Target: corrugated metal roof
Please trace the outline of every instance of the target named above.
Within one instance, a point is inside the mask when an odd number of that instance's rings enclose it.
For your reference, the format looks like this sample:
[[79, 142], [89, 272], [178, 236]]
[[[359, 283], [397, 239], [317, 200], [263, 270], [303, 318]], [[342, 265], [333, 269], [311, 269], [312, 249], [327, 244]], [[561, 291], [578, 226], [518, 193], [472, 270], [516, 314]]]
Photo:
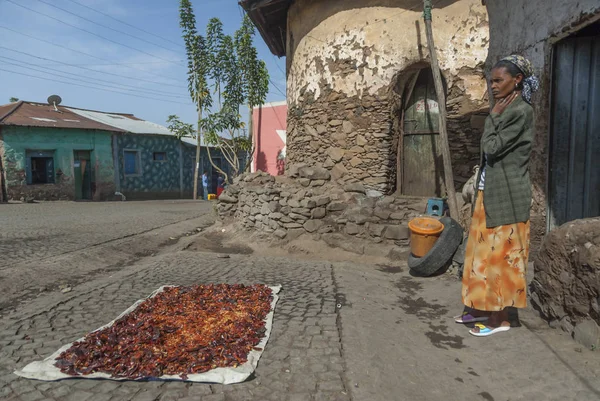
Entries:
[[116, 132], [125, 132], [124, 130], [112, 125], [107, 125], [92, 119], [89, 119], [74, 113], [66, 107], [57, 106], [58, 112], [52, 105], [32, 102], [19, 101], [19, 102], [6, 105], [0, 107], [0, 125], [5, 126], [24, 126], [35, 127], [58, 128], [86, 129], [101, 130]]
[[[174, 134], [167, 128], [158, 124], [139, 119], [134, 116], [129, 114], [112, 113], [108, 113], [72, 108], [68, 108], [73, 112], [86, 118], [94, 120], [104, 124], [113, 126], [133, 134], [160, 135], [173, 136]], [[196, 146], [196, 139], [192, 138], [182, 138], [183, 142], [191, 145]], [[203, 140], [201, 146], [207, 146]], [[210, 147], [213, 145], [207, 145]]]
[[72, 108], [67, 108], [72, 112], [87, 119], [93, 120], [103, 124], [115, 127], [127, 132], [137, 134], [164, 135], [173, 135], [166, 127], [150, 122], [138, 119], [132, 118], [132, 115], [113, 113], [107, 113], [95, 111]]

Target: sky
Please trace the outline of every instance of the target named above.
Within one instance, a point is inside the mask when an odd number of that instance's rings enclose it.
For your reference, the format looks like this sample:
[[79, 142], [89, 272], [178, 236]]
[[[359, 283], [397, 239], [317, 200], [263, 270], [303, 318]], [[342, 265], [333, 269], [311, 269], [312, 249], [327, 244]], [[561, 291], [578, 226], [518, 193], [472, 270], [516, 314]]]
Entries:
[[[178, 16], [179, 0], [0, 0], [0, 104], [7, 104], [11, 97], [29, 101], [45, 102], [52, 93], [62, 97], [62, 105], [108, 112], [131, 113], [140, 118], [164, 125], [169, 115], [176, 114], [185, 122], [196, 123], [196, 110], [187, 91], [186, 57]], [[243, 12], [237, 0], [192, 0], [199, 32], [203, 33], [210, 18], [217, 17], [223, 22], [225, 33], [232, 34], [239, 28]], [[266, 62], [271, 81], [267, 102], [285, 100], [285, 59], [273, 56], [257, 31], [255, 42], [260, 58]]]

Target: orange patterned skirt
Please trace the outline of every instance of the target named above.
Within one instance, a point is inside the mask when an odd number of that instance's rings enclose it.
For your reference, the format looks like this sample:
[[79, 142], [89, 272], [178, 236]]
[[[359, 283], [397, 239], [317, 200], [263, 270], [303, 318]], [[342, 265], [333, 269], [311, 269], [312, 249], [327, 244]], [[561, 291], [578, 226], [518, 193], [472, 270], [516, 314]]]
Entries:
[[479, 190], [470, 228], [465, 257], [462, 284], [462, 302], [468, 307], [483, 311], [500, 311], [507, 307], [525, 308], [527, 304], [527, 292], [526, 271], [528, 263], [530, 232], [530, 221], [491, 228], [486, 228], [486, 216], [483, 202], [484, 192]]

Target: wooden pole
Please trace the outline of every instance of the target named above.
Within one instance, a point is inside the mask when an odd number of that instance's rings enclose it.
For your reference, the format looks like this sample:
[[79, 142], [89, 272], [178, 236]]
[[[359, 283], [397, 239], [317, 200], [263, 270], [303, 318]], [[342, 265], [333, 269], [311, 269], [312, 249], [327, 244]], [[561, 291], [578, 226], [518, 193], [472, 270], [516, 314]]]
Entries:
[[446, 121], [446, 104], [445, 93], [434, 43], [432, 24], [432, 16], [431, 14], [432, 4], [431, 0], [424, 0], [424, 17], [428, 44], [434, 81], [439, 105], [439, 124], [441, 144], [445, 177], [445, 184], [447, 193], [450, 212], [450, 216], [456, 220], [459, 216], [453, 174], [451, 157], [449, 145]]

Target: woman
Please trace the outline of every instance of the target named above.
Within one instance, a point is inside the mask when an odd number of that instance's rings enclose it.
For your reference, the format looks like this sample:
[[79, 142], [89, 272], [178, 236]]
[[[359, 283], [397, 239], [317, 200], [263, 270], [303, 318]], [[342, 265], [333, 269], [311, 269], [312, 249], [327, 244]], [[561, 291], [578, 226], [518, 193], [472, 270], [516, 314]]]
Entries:
[[466, 252], [462, 284], [462, 302], [471, 310], [456, 318], [457, 323], [476, 323], [470, 333], [476, 336], [487, 336], [510, 329], [507, 307], [525, 308], [527, 300], [526, 268], [528, 263], [530, 224], [530, 209], [532, 196], [529, 169], [530, 156], [534, 131], [534, 119], [531, 96], [540, 86], [528, 59], [513, 55], [500, 60], [491, 71], [491, 87], [496, 103], [487, 119], [481, 142], [481, 167], [478, 179], [478, 188]]

